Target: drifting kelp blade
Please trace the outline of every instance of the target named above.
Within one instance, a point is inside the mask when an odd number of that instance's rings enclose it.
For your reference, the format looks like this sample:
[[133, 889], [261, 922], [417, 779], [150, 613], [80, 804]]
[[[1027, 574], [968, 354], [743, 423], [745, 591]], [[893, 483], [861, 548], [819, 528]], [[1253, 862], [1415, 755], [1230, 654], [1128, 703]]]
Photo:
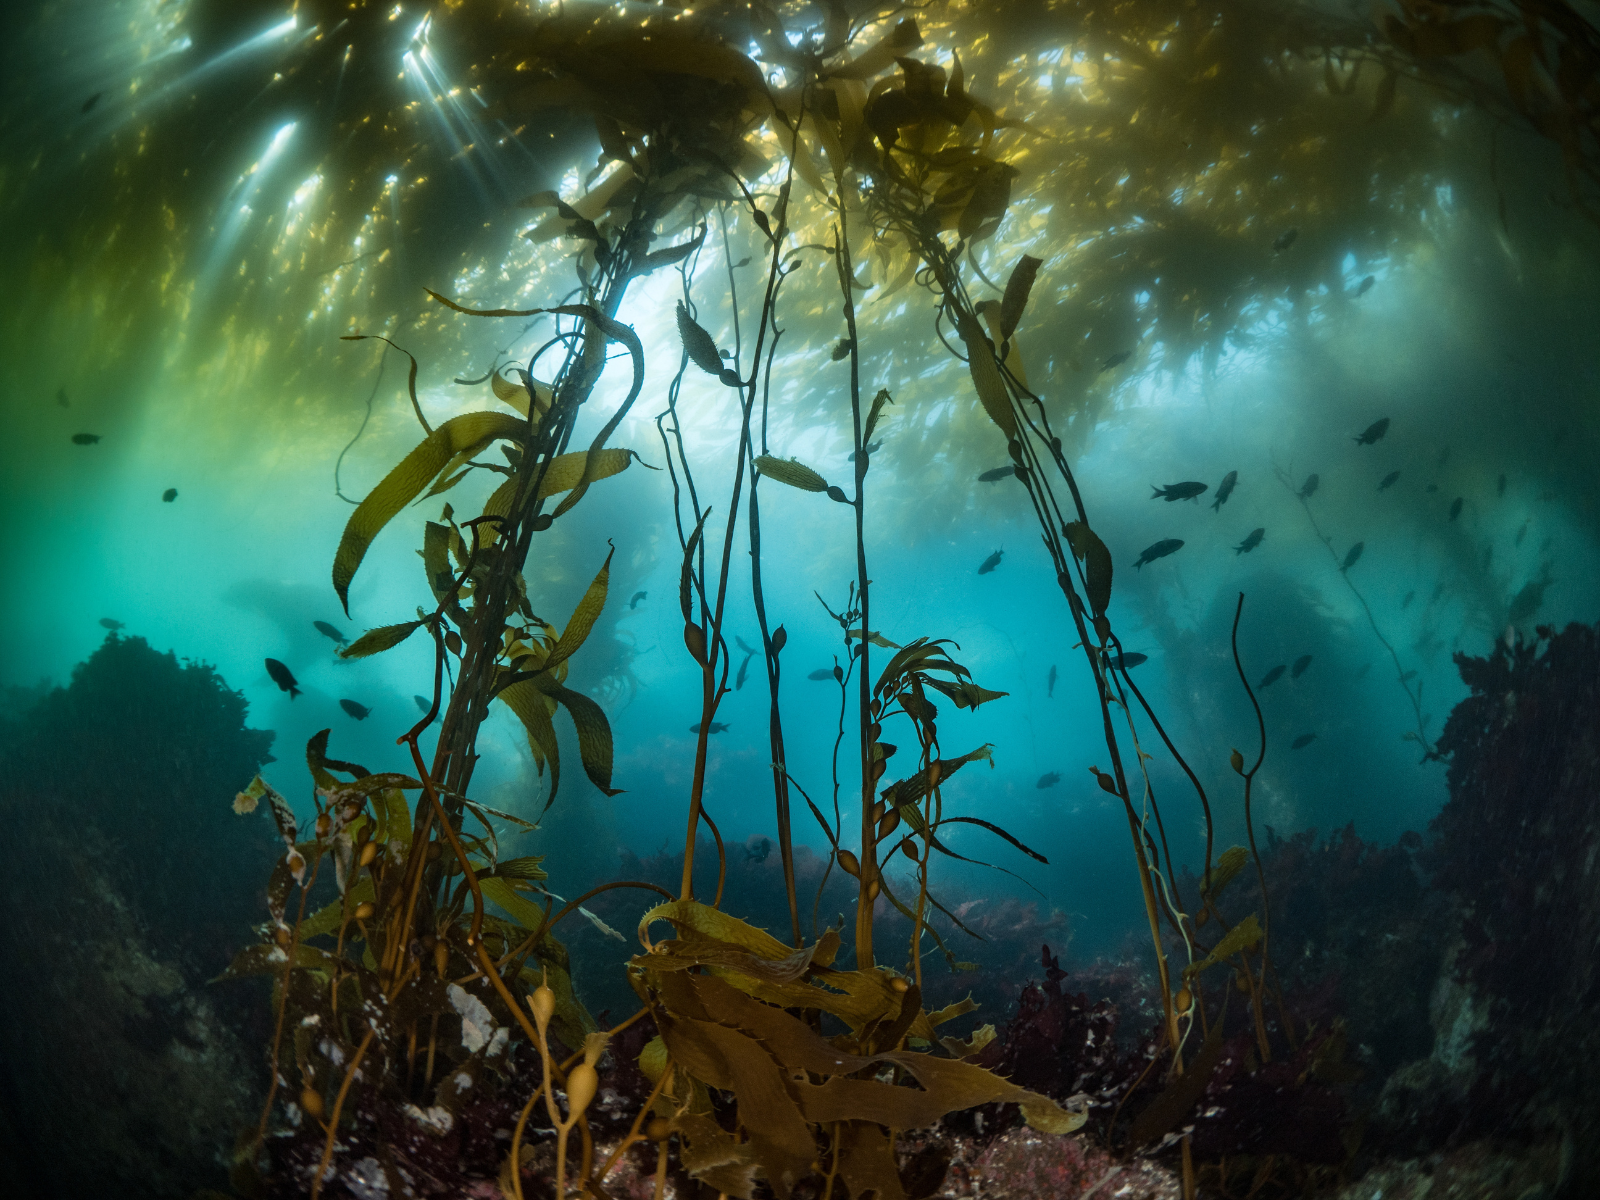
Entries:
[[1017, 434], [1017, 424], [1010, 397], [993, 357], [989, 343], [975, 319], [969, 315], [963, 317], [958, 327], [961, 338], [967, 349], [970, 373], [984, 410], [1008, 439], [1014, 439]]
[[348, 646], [339, 649], [337, 653], [341, 659], [352, 659], [365, 657], [385, 651], [403, 642], [422, 625], [423, 621], [412, 621], [377, 628], [369, 631]]
[[347, 523], [333, 565], [332, 577], [334, 587], [348, 615], [348, 590], [370, 544], [384, 526], [420, 493], [446, 466], [455, 455], [469, 448], [481, 449], [499, 438], [517, 439], [526, 429], [525, 422], [508, 413], [476, 412], [452, 418], [438, 427], [398, 464], [355, 509]]
[[682, 301], [677, 301], [676, 319], [683, 347], [692, 362], [706, 373], [720, 377], [724, 367], [718, 348], [709, 333], [690, 316]]
[[607, 597], [610, 564], [615, 551], [613, 546], [601, 568], [577, 606], [557, 644], [544, 665], [547, 671], [568, 659], [583, 644], [600, 615]]
[[619, 795], [621, 790], [610, 787], [613, 762], [613, 741], [609, 724], [601, 707], [587, 696], [564, 687], [548, 674], [541, 673], [532, 680], [537, 688], [566, 708], [576, 730], [581, 763], [587, 776], [595, 786], [607, 796]]
[[1248, 860], [1248, 852], [1245, 847], [1236, 845], [1223, 852], [1219, 857], [1216, 864], [1205, 881], [1204, 894], [1214, 900], [1244, 868]]
[[[281, 975], [288, 958], [287, 950], [273, 943], [261, 943], [246, 948], [237, 954], [231, 963], [213, 982], [242, 978], [262, 974]], [[333, 956], [324, 951], [301, 942], [295, 946], [294, 964], [296, 968], [316, 970], [331, 974], [335, 961]]]
[[1262, 929], [1255, 914], [1251, 913], [1232, 928], [1206, 957], [1187, 966], [1184, 971], [1185, 977], [1195, 975], [1259, 943], [1262, 937]]
[[886, 389], [880, 389], [873, 400], [863, 427], [862, 440], [864, 444], [870, 443], [883, 408], [885, 404], [893, 402], [890, 392]]
[[361, 903], [375, 901], [375, 893], [372, 879], [370, 875], [364, 877], [342, 898], [331, 902], [300, 923], [298, 935], [302, 942], [319, 935], [336, 933], [342, 920], [354, 912]]
[[1026, 305], [1039, 267], [1043, 264], [1040, 259], [1025, 254], [1014, 269], [1007, 283], [1000, 305], [1000, 334], [1002, 339], [1009, 339], [1018, 326]]
[[501, 690], [497, 695], [517, 716], [525, 728], [536, 764], [541, 769], [547, 761], [551, 771], [551, 785], [545, 807], [546, 812], [553, 802], [559, 789], [560, 773], [559, 748], [546, 698], [531, 680], [522, 680]]
[[829, 485], [825, 478], [810, 468], [796, 461], [780, 459], [772, 456], [762, 455], [755, 458], [756, 465], [762, 476], [804, 491], [818, 493], [827, 491]]
[[[587, 479], [590, 483], [615, 475], [626, 469], [637, 456], [633, 451], [621, 448], [608, 448], [597, 451], [579, 451], [557, 456], [549, 460], [538, 494], [540, 500], [576, 488], [583, 479], [591, 453], [595, 461]], [[509, 516], [518, 481], [514, 476], [500, 485], [485, 504], [484, 515]], [[535, 471], [538, 466], [530, 465], [524, 470]]]

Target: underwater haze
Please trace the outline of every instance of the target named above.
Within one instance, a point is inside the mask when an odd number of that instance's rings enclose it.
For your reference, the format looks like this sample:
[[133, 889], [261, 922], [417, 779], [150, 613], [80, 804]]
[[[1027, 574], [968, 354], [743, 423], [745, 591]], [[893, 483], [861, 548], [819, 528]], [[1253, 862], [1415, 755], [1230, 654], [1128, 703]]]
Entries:
[[[877, 873], [904, 906], [939, 901], [880, 934], [878, 959], [952, 1000], [973, 972], [1019, 987], [1045, 939], [1068, 965], [1197, 960], [1198, 880], [1227, 847], [1353, 833], [1376, 848], [1428, 829], [1451, 799], [1445, 722], [1472, 693], [1455, 657], [1495, 657], [1600, 616], [1600, 274], [1593, 129], [1564, 141], [1530, 96], [1562, 96], [1555, 66], [1502, 72], [1494, 43], [1429, 56], [1401, 37], [1413, 5], [937, 3], [914, 14], [853, 4], [704, 7], [491, 2], [433, 7], [152, 1], [12, 5], [6, 16], [7, 80], [0, 114], [0, 475], [9, 566], [0, 657], [10, 721], [104, 650], [141, 640], [211, 667], [272, 751], [250, 796], [281, 796], [308, 840], [335, 811], [328, 768], [419, 776], [394, 794], [421, 833], [435, 786], [486, 880], [511, 858], [543, 857], [505, 894], [558, 909], [591, 888], [632, 877], [696, 895], [796, 946], [838, 931], [841, 962], [871, 968]], [[621, 966], [658, 895], [610, 891], [563, 927], [579, 1002], [616, 1020], [638, 1006]], [[238, 878], [240, 950], [285, 916], [260, 898], [282, 850], [267, 807], [234, 817], [252, 769], [213, 798], [230, 820], [259, 823], [256, 874]], [[867, 713], [868, 692], [903, 646], [944, 638], [961, 668]], [[472, 918], [443, 838], [439, 920]], [[579, 455], [541, 510], [533, 475], [557, 455]], [[383, 653], [346, 653], [370, 629], [418, 623]], [[1146, 1015], [1178, 1012], [1163, 967]], [[936, 985], [904, 947], [913, 920]], [[169, 703], [163, 693], [124, 695], [128, 713]]]

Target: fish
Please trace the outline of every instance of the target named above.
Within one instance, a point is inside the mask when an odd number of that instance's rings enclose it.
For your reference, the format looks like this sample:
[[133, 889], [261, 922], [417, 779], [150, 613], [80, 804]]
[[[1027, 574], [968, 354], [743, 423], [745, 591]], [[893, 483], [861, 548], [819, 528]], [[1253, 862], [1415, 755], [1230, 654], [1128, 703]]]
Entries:
[[[881, 438], [879, 441], [871, 442], [867, 443], [863, 448], [868, 456], [877, 452], [882, 446]], [[857, 458], [857, 452], [852, 451], [849, 457], [849, 461], [854, 462]]]
[[1307, 654], [1296, 659], [1290, 671], [1290, 675], [1292, 679], [1298, 679], [1306, 671], [1313, 660], [1313, 655]]
[[1165, 488], [1152, 486], [1154, 490], [1151, 498], [1162, 498], [1169, 502], [1194, 499], [1208, 489], [1208, 485], [1194, 481], [1189, 481], [1169, 485]]
[[1415, 590], [1408, 592], [1402, 602], [1401, 607], [1402, 611], [1408, 607], [1411, 604], [1415, 597]]
[[1235, 547], [1236, 551], [1236, 556], [1251, 551], [1259, 545], [1264, 537], [1264, 528], [1258, 527], [1247, 536], [1242, 543]]
[[634, 594], [630, 601], [630, 610], [636, 609], [639, 602], [647, 597], [647, 591], [639, 591]]
[[101, 439], [100, 435], [88, 433], [79, 433], [73, 435], [71, 439], [72, 443], [76, 445], [84, 446], [98, 443]]
[[1057, 665], [1052, 664], [1049, 671], [1047, 679], [1047, 698], [1053, 698], [1053, 689], [1058, 677]]
[[[709, 727], [709, 734], [717, 734], [725, 731], [729, 729], [730, 725], [726, 723], [712, 722]], [[702, 723], [697, 722], [691, 726], [689, 731], [697, 734], [701, 731]]]
[[266, 658], [265, 663], [266, 669], [270, 677], [281, 689], [289, 694], [291, 700], [301, 693], [294, 676], [286, 665], [280, 661], [272, 658]]
[[989, 573], [995, 570], [1000, 563], [1002, 557], [1004, 552], [1003, 549], [995, 552], [986, 558], [976, 571], [980, 575]]
[[61, 407], [71, 407], [65, 387], [62, 387], [58, 389], [55, 397], [57, 405]]
[[763, 837], [744, 846], [745, 860], [757, 863], [765, 862], [770, 855], [773, 844], [769, 838]]
[[747, 654], [742, 662], [736, 677], [736, 690], [741, 690], [747, 679], [747, 673], [749, 664], [754, 654]]
[[1234, 470], [1229, 472], [1219, 484], [1214, 502], [1212, 506], [1213, 511], [1218, 511], [1222, 505], [1228, 500], [1236, 486], [1238, 472]]
[[1542, 605], [1543, 594], [1552, 581], [1548, 577], [1540, 580], [1531, 581], [1522, 588], [1513, 599], [1509, 607], [1507, 619], [1510, 624], [1516, 625], [1524, 622], [1535, 614]]
[[1298, 228], [1291, 227], [1282, 233], [1273, 241], [1272, 246], [1274, 252], [1280, 253], [1291, 247], [1298, 235]]
[[1136, 569], [1140, 569], [1147, 563], [1174, 553], [1185, 544], [1183, 540], [1170, 538], [1161, 540], [1146, 548], [1136, 562]]
[[808, 673], [807, 679], [815, 681], [820, 681], [834, 678], [833, 671], [831, 668], [819, 668]]
[[349, 640], [336, 627], [325, 621], [318, 620], [313, 622], [314, 627], [322, 634], [341, 646]]
[[348, 715], [357, 720], [364, 720], [371, 712], [370, 708], [349, 699], [340, 699], [339, 705]]
[[993, 483], [1015, 474], [1015, 468], [1012, 463], [1007, 465], [982, 472], [978, 477], [978, 481]]
[[1341, 571], [1347, 572], [1360, 558], [1364, 549], [1364, 542], [1356, 542], [1347, 553], [1341, 567]]
[[1148, 655], [1137, 652], [1123, 653], [1112, 656], [1111, 664], [1114, 669], [1132, 669], [1148, 661]]
[[1315, 494], [1320, 482], [1319, 476], [1314, 473], [1308, 476], [1298, 494], [1302, 498], [1308, 498]]
[[1368, 275], [1362, 279], [1356, 291], [1356, 295], [1358, 298], [1365, 295], [1375, 284], [1375, 275]]
[[1305, 733], [1296, 738], [1291, 744], [1291, 748], [1296, 750], [1301, 749], [1307, 746], [1316, 739], [1317, 735], [1314, 733]]
[[80, 114], [86, 114], [94, 108], [102, 97], [103, 93], [98, 91], [87, 98], [82, 105], [80, 109]]
[[1462, 509], [1464, 501], [1462, 497], [1457, 497], [1453, 502], [1449, 511], [1449, 520], [1453, 522], [1458, 518]]
[[1400, 681], [1404, 683], [1417, 676], [1417, 671], [1413, 669], [1405, 672], [1400, 676]]
[[175, 488], [168, 488], [163, 492], [162, 497], [163, 502], [169, 503], [174, 502], [178, 495], [178, 490]]
[[1059, 772], [1052, 771], [1041, 775], [1036, 784], [1036, 788], [1041, 789], [1051, 788], [1060, 782], [1061, 776]]
[[1385, 476], [1378, 486], [1379, 491], [1386, 490], [1397, 482], [1401, 475], [1400, 470], [1395, 470]]
[[1507, 477], [1503, 474], [1498, 475], [1497, 490], [1497, 496], [1503, 497], [1507, 486]]
[[734, 640], [739, 649], [746, 653], [747, 655], [756, 653], [756, 649], [743, 641], [738, 635], [734, 635]]
[[1514, 539], [1514, 545], [1520, 547], [1526, 535], [1529, 523], [1525, 521], [1524, 525], [1520, 528]]
[[125, 628], [125, 624], [121, 622], [108, 617], [103, 617], [98, 622], [100, 626], [112, 631], [117, 631]]
[[1128, 360], [1132, 356], [1132, 351], [1124, 351], [1109, 356], [1102, 364], [1100, 371], [1102, 373], [1112, 370]]
[[1376, 421], [1368, 427], [1359, 435], [1352, 439], [1358, 444], [1363, 445], [1371, 445], [1382, 439], [1390, 427], [1390, 418], [1385, 417]]
[[1283, 665], [1279, 665], [1270, 670], [1261, 680], [1258, 684], [1258, 689], [1264, 689], [1270, 686], [1285, 674], [1287, 667]]
[[432, 706], [430, 701], [424, 696], [414, 694], [413, 698], [419, 710], [426, 714], [430, 710]]

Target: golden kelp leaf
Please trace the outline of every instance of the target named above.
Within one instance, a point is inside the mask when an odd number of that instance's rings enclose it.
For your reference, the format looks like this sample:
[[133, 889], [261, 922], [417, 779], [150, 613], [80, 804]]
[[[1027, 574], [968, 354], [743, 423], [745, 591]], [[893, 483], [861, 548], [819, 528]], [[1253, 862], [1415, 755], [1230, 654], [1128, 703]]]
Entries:
[[862, 438], [863, 443], [870, 443], [884, 405], [893, 401], [888, 389], [880, 389], [872, 401], [867, 418], [864, 424]]
[[499, 691], [498, 696], [517, 716], [526, 730], [530, 747], [537, 764], [549, 763], [551, 771], [551, 786], [546, 805], [547, 810], [558, 792], [560, 777], [559, 748], [551, 718], [550, 708], [544, 695], [531, 680], [522, 680]]
[[682, 344], [691, 361], [708, 374], [720, 376], [724, 368], [718, 349], [710, 334], [692, 318], [680, 299], [676, 305], [676, 318]]
[[1007, 282], [1000, 308], [1000, 330], [1002, 339], [1008, 339], [1017, 328], [1027, 303], [1038, 269], [1042, 264], [1042, 260], [1025, 254], [1016, 266]]
[[974, 317], [964, 314], [959, 325], [958, 330], [968, 352], [969, 370], [984, 409], [1009, 440], [1017, 437], [1017, 424], [1010, 397], [993, 357], [990, 345]]
[[906, 1194], [900, 1178], [894, 1147], [894, 1138], [873, 1122], [850, 1122], [835, 1128], [839, 1143], [838, 1168], [851, 1196], [873, 1195], [875, 1200], [905, 1200]]
[[992, 234], [1003, 216], [1009, 203], [1012, 183], [1018, 172], [1007, 164], [995, 163], [983, 168], [956, 225], [959, 235], [963, 240], [981, 240]]
[[450, 568], [448, 549], [451, 531], [449, 527], [435, 522], [427, 522], [425, 526], [423, 547], [421, 552], [428, 584], [437, 602], [443, 602], [454, 583], [454, 573]]
[[366, 875], [347, 893], [348, 909], [345, 898], [334, 900], [300, 923], [299, 936], [302, 942], [319, 935], [336, 933], [342, 918], [348, 913], [353, 914], [358, 905], [364, 902], [375, 902], [375, 894], [372, 876]]
[[698, 939], [691, 941], [670, 940], [658, 943], [647, 959], [637, 960], [640, 966], [656, 972], [686, 970], [701, 966], [719, 967], [762, 982], [781, 984], [801, 979], [810, 967], [816, 951], [816, 945], [795, 950], [782, 959], [774, 960], [759, 957], [735, 945], [707, 939]]
[[[272, 942], [250, 946], [238, 953], [228, 967], [211, 982], [248, 977], [252, 975], [266, 974], [281, 975], [288, 960], [288, 951]], [[331, 954], [301, 942], [295, 946], [294, 967], [315, 970], [330, 974], [336, 962]]]
[[824, 78], [862, 81], [878, 74], [892, 65], [912, 49], [922, 44], [922, 36], [915, 20], [908, 18], [902, 20], [881, 40], [865, 50], [848, 63], [824, 72]]
[[817, 493], [826, 491], [829, 485], [825, 479], [813, 470], [798, 462], [766, 455], [756, 456], [756, 465], [762, 476], [805, 491]]
[[573, 489], [582, 480], [591, 452], [596, 458], [589, 475], [590, 482], [615, 475], [627, 468], [636, 456], [632, 450], [608, 447], [597, 452], [581, 451], [560, 455], [551, 459], [539, 491], [540, 498]]
[[685, 259], [699, 249], [707, 234], [707, 226], [702, 223], [699, 232], [693, 239], [670, 248], [652, 252], [645, 257], [639, 271], [640, 274], [648, 274], [656, 269], [672, 265]]
[[484, 897], [500, 907], [521, 927], [531, 932], [540, 928], [544, 923], [545, 915], [544, 910], [517, 892], [508, 879], [479, 875], [480, 889]]
[[964, 1040], [953, 1037], [944, 1037], [939, 1040], [939, 1044], [954, 1058], [960, 1059], [969, 1058], [978, 1053], [996, 1039], [996, 1030], [993, 1024], [987, 1024], [974, 1031], [970, 1038]]
[[930, 1028], [934, 1028], [956, 1018], [976, 1010], [980, 1005], [969, 995], [933, 1013], [928, 1014], [927, 1018]]
[[607, 596], [610, 563], [615, 551], [613, 546], [596, 576], [580, 601], [555, 647], [544, 665], [544, 669], [548, 670], [569, 658], [583, 644], [600, 615]]
[[668, 921], [680, 930], [698, 934], [718, 942], [739, 946], [761, 958], [771, 960], [786, 958], [794, 949], [766, 932], [720, 910], [691, 899], [666, 902], [647, 911], [640, 919], [638, 930], [639, 941], [646, 947], [650, 946], [649, 926], [656, 921]]
[[1184, 969], [1184, 976], [1189, 977], [1195, 975], [1260, 942], [1262, 935], [1262, 930], [1256, 916], [1253, 912], [1233, 927], [1204, 959], [1191, 964]]
[[419, 620], [381, 627], [369, 631], [349, 645], [336, 651], [341, 659], [352, 659], [366, 657], [386, 650], [406, 640], [423, 622]]
[[753, 1195], [759, 1165], [751, 1145], [726, 1132], [712, 1116], [686, 1112], [678, 1114], [671, 1120], [672, 1129], [680, 1135], [679, 1156], [684, 1167], [693, 1178], [723, 1194], [747, 1200]]
[[564, 687], [549, 674], [541, 673], [533, 681], [536, 687], [566, 708], [576, 731], [581, 763], [587, 776], [596, 787], [607, 796], [619, 795], [621, 790], [610, 787], [613, 761], [613, 743], [610, 727], [602, 709], [589, 697]]
[[1160, 1138], [1176, 1127], [1200, 1099], [1211, 1080], [1222, 1054], [1223, 1044], [1221, 1033], [1225, 1022], [1220, 1017], [1213, 1020], [1200, 1052], [1186, 1067], [1182, 1075], [1172, 1079], [1154, 1101], [1138, 1115], [1130, 1127], [1129, 1146], [1140, 1146]]
[[1219, 856], [1216, 864], [1205, 881], [1203, 889], [1206, 895], [1215, 899], [1244, 868], [1248, 860], [1248, 851], [1244, 846], [1234, 845]]
[[333, 565], [333, 585], [348, 615], [348, 588], [371, 542], [382, 528], [421, 492], [458, 453], [469, 448], [481, 449], [498, 438], [517, 438], [525, 429], [524, 422], [509, 413], [477, 412], [459, 415], [443, 423], [391, 470], [354, 511], [346, 525]]
[[383, 843], [398, 842], [403, 846], [409, 846], [412, 839], [411, 817], [409, 807], [403, 793], [397, 789], [384, 792], [381, 805], [376, 805], [380, 827], [377, 836]]
[[491, 873], [492, 877], [511, 879], [541, 880], [548, 878], [548, 874], [540, 865], [544, 859], [545, 855], [534, 855], [515, 858], [499, 862]]
[[1108, 608], [1112, 587], [1113, 569], [1110, 553], [1104, 543], [1092, 530], [1086, 528], [1084, 532], [1085, 540], [1084, 560], [1087, 597], [1092, 614], [1096, 617], [1103, 616]]

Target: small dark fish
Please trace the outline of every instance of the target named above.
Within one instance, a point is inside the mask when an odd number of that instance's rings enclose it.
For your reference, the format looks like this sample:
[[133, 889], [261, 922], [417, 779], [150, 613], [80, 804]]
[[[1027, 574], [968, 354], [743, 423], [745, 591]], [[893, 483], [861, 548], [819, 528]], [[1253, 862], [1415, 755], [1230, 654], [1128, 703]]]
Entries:
[[1059, 772], [1049, 772], [1042, 775], [1036, 783], [1036, 788], [1041, 789], [1051, 788], [1060, 782], [1061, 777]]
[[[712, 722], [709, 727], [709, 733], [714, 735], [725, 731], [729, 729], [730, 725], [726, 723]], [[690, 732], [698, 734], [701, 730], [702, 723], [697, 722], [690, 727]]]
[[1236, 486], [1238, 472], [1234, 470], [1229, 472], [1223, 479], [1219, 485], [1213, 505], [1213, 511], [1218, 511], [1222, 505], [1228, 500]]
[[314, 627], [322, 634], [332, 640], [337, 644], [344, 645], [348, 640], [342, 632], [328, 622], [318, 620], [313, 622]]
[[1298, 235], [1298, 228], [1290, 227], [1278, 236], [1272, 243], [1272, 247], [1275, 252], [1280, 253], [1288, 249], [1294, 242]]
[[1458, 518], [1462, 509], [1464, 503], [1463, 498], [1459, 497], [1453, 501], [1449, 511], [1449, 520], [1453, 522]]
[[1344, 560], [1342, 565], [1341, 570], [1347, 572], [1360, 558], [1364, 549], [1364, 542], [1358, 542], [1351, 547]]
[[163, 492], [162, 497], [163, 502], [169, 503], [174, 502], [178, 495], [178, 490], [175, 488], [168, 488]]
[[754, 654], [747, 654], [742, 662], [736, 677], [736, 690], [741, 690], [747, 679], [748, 666]]
[[1047, 698], [1053, 698], [1053, 689], [1058, 678], [1058, 674], [1056, 665], [1052, 664], [1049, 671], [1047, 679]]
[[1291, 748], [1296, 750], [1301, 749], [1307, 746], [1316, 739], [1317, 735], [1314, 733], [1305, 733], [1296, 738], [1291, 744]]
[[1427, 493], [1435, 493], [1439, 490], [1437, 484], [1430, 483], [1425, 489]]
[[1362, 279], [1357, 289], [1356, 294], [1358, 298], [1365, 295], [1375, 284], [1375, 275], [1368, 275]]
[[1544, 592], [1551, 582], [1549, 578], [1528, 582], [1514, 597], [1509, 608], [1507, 619], [1510, 624], [1517, 625], [1523, 623], [1535, 614], [1541, 606]]
[[66, 408], [70, 406], [68, 395], [65, 388], [63, 387], [58, 389], [55, 399], [58, 406]]
[[1378, 490], [1383, 491], [1394, 485], [1400, 477], [1401, 471], [1397, 470], [1385, 476], [1378, 486]]
[[348, 715], [357, 720], [364, 720], [371, 712], [370, 708], [349, 699], [341, 699], [338, 704]]
[[639, 591], [634, 594], [630, 601], [630, 610], [636, 609], [639, 602], [647, 597], [647, 591]]
[[278, 659], [266, 658], [265, 663], [268, 674], [281, 690], [288, 692], [291, 700], [300, 694], [297, 682], [288, 667]]
[[[882, 443], [881, 439], [878, 441], [867, 443], [864, 448], [865, 452], [869, 455], [876, 453], [881, 447]], [[849, 456], [849, 461], [854, 462], [857, 458], [857, 453], [853, 450]]]
[[1378, 420], [1365, 429], [1362, 434], [1353, 439], [1358, 445], [1371, 445], [1382, 439], [1390, 426], [1390, 418], [1386, 417]]
[[980, 575], [989, 573], [995, 570], [999, 565], [1004, 552], [1003, 550], [998, 550], [986, 558], [977, 570]]
[[1309, 475], [1298, 494], [1302, 498], [1308, 498], [1315, 494], [1320, 482], [1319, 476], [1314, 473]]
[[1524, 525], [1520, 528], [1514, 539], [1514, 545], [1519, 548], [1525, 538], [1529, 523], [1525, 521]]
[[1298, 679], [1306, 671], [1313, 660], [1313, 655], [1307, 654], [1296, 659], [1290, 671], [1290, 675], [1292, 679]]
[[1279, 665], [1270, 670], [1262, 679], [1258, 685], [1258, 689], [1264, 689], [1270, 686], [1283, 676], [1287, 669], [1285, 665]]
[[1114, 354], [1108, 357], [1103, 363], [1100, 369], [1101, 373], [1112, 370], [1128, 360], [1132, 356], [1132, 351], [1126, 351]]
[[1140, 569], [1147, 563], [1174, 553], [1185, 544], [1183, 540], [1170, 538], [1158, 541], [1145, 549], [1136, 563], [1136, 569]]
[[1148, 661], [1148, 655], [1137, 652], [1114, 655], [1111, 660], [1114, 669], [1132, 669]]
[[744, 851], [746, 860], [757, 863], [765, 862], [770, 855], [772, 847], [771, 839], [763, 837], [756, 841], [745, 844]]
[[112, 631], [122, 630], [125, 626], [124, 623], [108, 617], [100, 618], [98, 623], [102, 627]]
[[80, 109], [80, 113], [86, 114], [94, 108], [102, 97], [103, 92], [96, 92], [86, 99]]
[[94, 444], [101, 440], [100, 435], [85, 433], [79, 433], [72, 436], [71, 440], [73, 444], [83, 446]]
[[1417, 671], [1413, 669], [1405, 672], [1400, 676], [1400, 681], [1404, 683], [1417, 676]]
[[1242, 543], [1235, 547], [1237, 555], [1249, 552], [1258, 546], [1264, 537], [1264, 528], [1257, 528], [1250, 533]]
[[1415, 597], [1415, 590], [1408, 592], [1402, 602], [1401, 607], [1402, 611], [1408, 607], [1411, 604]]
[[742, 639], [738, 635], [734, 635], [734, 640], [739, 649], [748, 655], [756, 653], [756, 649], [748, 644], [744, 643]]
[[1169, 502], [1194, 499], [1208, 490], [1208, 485], [1194, 481], [1177, 483], [1163, 488], [1153, 486], [1153, 498], [1162, 498]]
[[985, 471], [978, 476], [978, 481], [993, 483], [1005, 478], [1010, 477], [1016, 472], [1013, 463], [1004, 466]]
[[414, 695], [413, 699], [420, 711], [427, 713], [432, 706], [430, 701], [425, 697], [421, 695]]
[[806, 678], [815, 681], [821, 681], [834, 678], [833, 672], [831, 668], [822, 668], [811, 671]]

